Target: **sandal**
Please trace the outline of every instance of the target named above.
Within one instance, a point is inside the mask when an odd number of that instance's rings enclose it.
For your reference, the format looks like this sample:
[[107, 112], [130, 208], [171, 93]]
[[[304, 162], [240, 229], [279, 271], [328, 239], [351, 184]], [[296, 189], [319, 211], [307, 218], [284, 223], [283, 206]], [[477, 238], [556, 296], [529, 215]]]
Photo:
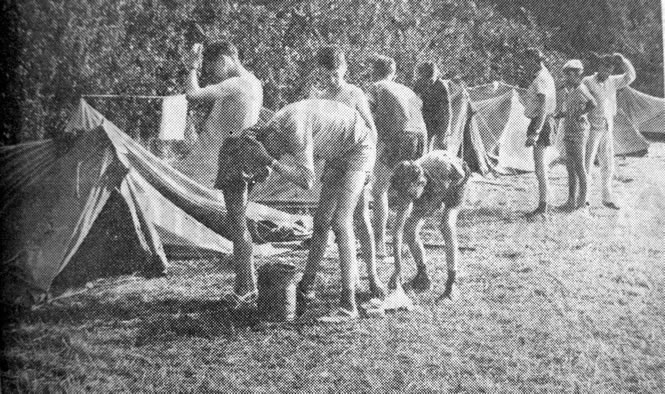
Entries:
[[249, 292], [243, 295], [242, 296], [232, 291], [222, 295], [221, 300], [226, 303], [229, 308], [233, 310], [248, 309], [256, 309], [256, 302], [258, 298], [258, 291]]
[[321, 323], [332, 324], [336, 324], [349, 322], [357, 320], [359, 318], [359, 314], [357, 310], [353, 311], [348, 310], [340, 307], [334, 312], [327, 316], [320, 317], [316, 320]]

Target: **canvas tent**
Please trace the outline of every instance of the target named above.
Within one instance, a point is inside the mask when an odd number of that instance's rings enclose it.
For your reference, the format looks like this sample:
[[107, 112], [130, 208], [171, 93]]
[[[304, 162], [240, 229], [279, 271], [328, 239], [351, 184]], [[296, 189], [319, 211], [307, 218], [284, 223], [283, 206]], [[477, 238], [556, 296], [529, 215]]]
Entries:
[[[166, 253], [171, 248], [190, 250], [194, 254], [204, 252], [231, 253], [231, 242], [223, 236], [226, 232], [224, 221], [225, 208], [218, 191], [199, 185], [153, 155], [119, 129], [82, 99], [79, 107], [67, 126], [69, 134], [79, 134], [65, 150], [62, 143], [50, 140], [0, 148], [0, 173], [2, 177], [2, 197], [3, 269], [17, 268], [28, 286], [36, 291], [47, 292], [56, 279], [69, 283], [63, 276], [69, 272], [74, 278], [78, 273], [71, 269], [71, 264], [81, 254], [86, 254], [85, 264], [99, 263], [109, 251], [105, 239], [128, 234], [103, 234], [105, 229], [96, 224], [114, 216], [125, 218], [130, 224], [121, 230], [132, 229], [130, 238], [137, 247], [133, 252], [142, 270], [151, 273], [163, 273], [168, 265]], [[248, 218], [258, 221], [268, 221], [306, 234], [309, 230], [309, 218], [293, 215], [251, 202], [248, 208]], [[270, 255], [278, 251], [268, 244], [255, 247], [256, 254]], [[95, 231], [102, 233], [102, 238], [88, 239]]]

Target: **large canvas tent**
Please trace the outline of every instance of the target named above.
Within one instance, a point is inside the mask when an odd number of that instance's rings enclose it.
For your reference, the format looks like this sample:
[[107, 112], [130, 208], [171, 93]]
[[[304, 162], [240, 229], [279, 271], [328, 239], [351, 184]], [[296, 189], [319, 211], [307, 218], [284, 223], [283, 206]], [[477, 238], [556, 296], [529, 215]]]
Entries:
[[[2, 179], [2, 198], [3, 270], [17, 269], [23, 281], [34, 291], [47, 292], [56, 279], [69, 285], [80, 274], [70, 266], [78, 255], [86, 255], [83, 264], [102, 264], [92, 270], [102, 275], [107, 265], [116, 265], [132, 260], [140, 270], [150, 273], [163, 273], [168, 266], [167, 255], [168, 249], [189, 250], [195, 255], [205, 252], [228, 253], [232, 251], [231, 242], [225, 238], [225, 208], [219, 192], [197, 184], [152, 154], [120, 130], [82, 99], [79, 107], [67, 126], [68, 135], [79, 134], [70, 144], [48, 140], [0, 148], [0, 168]], [[120, 232], [132, 229], [130, 238], [136, 246], [122, 263], [105, 259], [113, 251], [108, 249], [107, 238], [127, 236], [128, 234], [105, 234], [98, 222], [118, 217], [129, 222]], [[259, 204], [249, 203], [248, 218], [258, 221], [268, 221], [304, 234], [308, 232], [308, 218], [289, 214]], [[256, 254], [270, 255], [278, 252], [269, 244], [255, 247]], [[89, 239], [96, 230], [101, 235], [95, 239]]]

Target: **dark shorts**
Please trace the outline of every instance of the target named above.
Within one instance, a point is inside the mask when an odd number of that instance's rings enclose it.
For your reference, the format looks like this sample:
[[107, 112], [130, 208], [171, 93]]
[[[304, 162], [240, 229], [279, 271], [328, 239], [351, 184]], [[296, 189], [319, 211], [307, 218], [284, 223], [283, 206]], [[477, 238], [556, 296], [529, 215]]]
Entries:
[[267, 171], [267, 168], [259, 168], [246, 162], [243, 152], [242, 136], [228, 136], [220, 148], [218, 156], [218, 167], [216, 179], [214, 185], [214, 189], [222, 189], [239, 191], [247, 187], [250, 191], [253, 184], [264, 179], [264, 170]]
[[[547, 116], [537, 139], [536, 144], [540, 146], [551, 146], [551, 139], [554, 129], [552, 123], [552, 116]], [[530, 135], [535, 134], [535, 129], [540, 122], [540, 118], [532, 118], [529, 124], [527, 131], [527, 136]]]
[[385, 141], [383, 150], [380, 154], [379, 160], [390, 168], [394, 168], [399, 162], [407, 160], [416, 160], [423, 156], [426, 151], [427, 142], [425, 133], [413, 132], [403, 132], [397, 136]]

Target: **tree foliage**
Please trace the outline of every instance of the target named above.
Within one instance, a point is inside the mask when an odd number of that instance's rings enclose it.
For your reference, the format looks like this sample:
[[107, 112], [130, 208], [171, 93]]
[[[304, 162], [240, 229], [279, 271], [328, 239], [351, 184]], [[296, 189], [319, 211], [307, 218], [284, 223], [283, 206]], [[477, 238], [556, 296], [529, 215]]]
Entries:
[[[660, 13], [656, 0], [639, 0], [633, 3], [617, 0], [576, 1], [501, 0], [378, 0], [366, 2], [347, 2], [332, 0], [241, 1], [237, 0], [16, 0], [3, 3], [3, 14], [9, 23], [3, 36], [4, 51], [10, 58], [4, 96], [5, 106], [15, 117], [4, 115], [2, 143], [12, 143], [58, 135], [75, 104], [82, 94], [164, 95], [181, 92], [185, 73], [180, 58], [196, 41], [229, 38], [239, 46], [244, 62], [264, 81], [265, 106], [277, 108], [303, 97], [308, 87], [314, 51], [323, 43], [334, 43], [345, 47], [350, 64], [349, 79], [362, 85], [369, 80], [368, 59], [378, 52], [392, 56], [397, 60], [400, 80], [410, 83], [415, 64], [426, 59], [437, 61], [448, 76], [458, 76], [473, 85], [499, 79], [522, 85], [525, 80], [517, 55], [528, 46], [544, 46], [556, 66], [563, 58], [591, 50], [603, 52], [621, 50], [634, 58], [639, 71], [646, 70], [641, 80], [650, 93], [662, 94], [662, 51]], [[155, 112], [153, 107], [145, 106], [145, 111], [125, 111], [120, 126], [136, 136], [142, 125], [155, 123], [146, 112]], [[130, 108], [134, 103], [128, 100], [122, 103], [106, 104], [115, 108]], [[647, 79], [655, 71], [661, 76]]]

